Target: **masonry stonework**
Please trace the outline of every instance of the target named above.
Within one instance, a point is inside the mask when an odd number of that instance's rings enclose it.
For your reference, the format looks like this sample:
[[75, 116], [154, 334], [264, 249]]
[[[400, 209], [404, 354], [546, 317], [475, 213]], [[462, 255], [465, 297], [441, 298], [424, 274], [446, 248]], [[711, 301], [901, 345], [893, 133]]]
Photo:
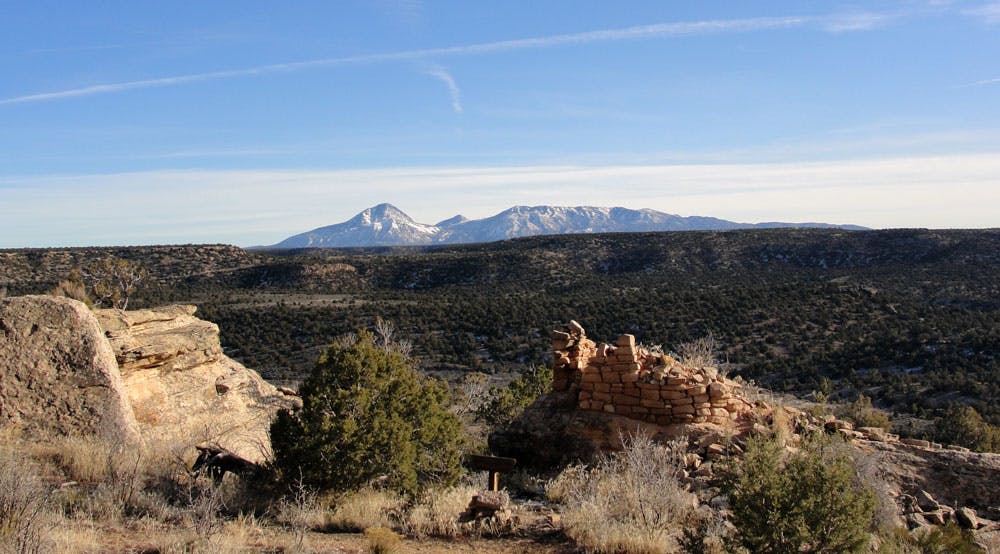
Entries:
[[703, 423], [731, 426], [753, 417], [754, 406], [742, 397], [739, 384], [720, 375], [715, 367], [686, 367], [670, 356], [638, 346], [633, 335], [622, 335], [613, 344], [597, 343], [587, 338], [583, 326], [571, 320], [564, 330], [557, 330], [552, 332], [553, 368], [553, 391], [577, 392], [578, 407], [582, 410], [608, 413], [660, 425]]

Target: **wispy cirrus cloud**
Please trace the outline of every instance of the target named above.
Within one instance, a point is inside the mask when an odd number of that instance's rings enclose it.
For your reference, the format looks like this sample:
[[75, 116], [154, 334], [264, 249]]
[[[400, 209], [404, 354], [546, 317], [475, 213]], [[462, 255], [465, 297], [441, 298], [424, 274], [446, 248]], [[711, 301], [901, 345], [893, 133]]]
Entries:
[[992, 2], [975, 7], [962, 10], [963, 14], [977, 18], [990, 25], [1000, 24], [1000, 2]]
[[18, 104], [128, 91], [138, 89], [169, 86], [198, 82], [356, 64], [368, 64], [442, 57], [484, 55], [494, 53], [592, 43], [664, 38], [723, 33], [741, 33], [812, 27], [828, 32], [862, 31], [872, 29], [875, 21], [883, 21], [886, 16], [876, 14], [772, 17], [665, 23], [610, 29], [434, 48], [308, 60], [264, 65], [248, 68], [189, 74], [103, 84], [57, 91], [29, 94], [0, 99], [0, 105]]
[[997, 84], [1000, 84], [1000, 77], [994, 78], [977, 81], [963, 84], [956, 87], [957, 88], [973, 87], [978, 86]]
[[463, 108], [461, 98], [461, 92], [456, 83], [452, 75], [443, 67], [433, 67], [425, 71], [426, 74], [442, 81], [447, 87], [451, 101], [452, 110], [456, 113], [463, 113]]

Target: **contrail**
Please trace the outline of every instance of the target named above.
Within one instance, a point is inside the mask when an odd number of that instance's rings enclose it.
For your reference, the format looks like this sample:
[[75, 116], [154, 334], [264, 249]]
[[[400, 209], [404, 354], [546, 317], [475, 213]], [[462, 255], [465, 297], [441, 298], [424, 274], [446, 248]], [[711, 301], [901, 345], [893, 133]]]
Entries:
[[0, 105], [26, 103], [125, 91], [135, 89], [168, 86], [196, 82], [275, 73], [351, 64], [367, 64], [425, 58], [483, 54], [576, 44], [642, 39], [662, 38], [691, 35], [732, 32], [747, 32], [800, 27], [813, 23], [833, 24], [839, 19], [832, 17], [795, 16], [666, 23], [510, 40], [456, 46], [320, 59], [265, 65], [255, 67], [104, 84], [66, 90], [25, 95], [0, 99]]

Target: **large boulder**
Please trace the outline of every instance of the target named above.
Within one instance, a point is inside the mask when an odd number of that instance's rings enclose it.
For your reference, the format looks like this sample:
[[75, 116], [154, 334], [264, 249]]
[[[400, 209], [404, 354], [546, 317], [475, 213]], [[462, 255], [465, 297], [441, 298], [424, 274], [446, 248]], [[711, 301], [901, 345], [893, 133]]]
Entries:
[[0, 301], [0, 423], [18, 427], [30, 436], [81, 435], [95, 436], [112, 443], [135, 443], [140, 439], [139, 427], [127, 400], [125, 385], [119, 372], [114, 353], [94, 313], [83, 303], [71, 299], [45, 296], [10, 297]]
[[113, 443], [145, 443], [149, 448], [179, 451], [198, 445], [216, 446], [258, 463], [270, 456], [269, 425], [277, 410], [297, 407], [302, 401], [271, 386], [256, 373], [223, 354], [217, 325], [194, 317], [195, 306], [173, 306], [141, 311], [91, 310], [76, 300], [46, 296], [5, 298], [0, 305], [0, 424], [13, 425], [40, 439], [67, 435], [95, 437]]
[[97, 317], [104, 329], [121, 370], [130, 403], [146, 440], [152, 443], [177, 446], [203, 444], [218, 446], [251, 461], [262, 462], [270, 455], [269, 425], [278, 409], [292, 408], [301, 401], [296, 397], [283, 394], [253, 371], [223, 354], [217, 325], [194, 317], [195, 306], [168, 306], [161, 308], [123, 312], [119, 310], [97, 310]]

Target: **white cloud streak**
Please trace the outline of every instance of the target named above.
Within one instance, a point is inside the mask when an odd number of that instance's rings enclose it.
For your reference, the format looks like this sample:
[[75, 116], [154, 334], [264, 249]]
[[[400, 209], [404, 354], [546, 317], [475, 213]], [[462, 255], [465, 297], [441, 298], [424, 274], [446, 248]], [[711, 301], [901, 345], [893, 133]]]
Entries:
[[911, 157], [795, 163], [405, 168], [316, 171], [261, 170], [229, 171], [156, 171], [100, 175], [0, 178], [0, 247], [197, 242], [228, 242], [242, 245], [271, 244], [293, 234], [347, 219], [363, 209], [381, 202], [392, 202], [419, 221], [433, 223], [461, 212], [468, 217], [486, 217], [517, 204], [588, 205], [648, 208], [684, 215], [709, 215], [737, 221], [814, 221], [858, 224], [873, 227], [999, 227], [995, 206], [1000, 205], [1000, 152], [991, 154]]
[[989, 25], [1000, 24], [1000, 2], [992, 2], [968, 9], [962, 11], [963, 14], [977, 18]]
[[59, 91], [24, 95], [0, 99], [0, 105], [19, 104], [127, 91], [137, 89], [170, 86], [198, 82], [356, 64], [368, 64], [452, 56], [467, 56], [603, 42], [663, 38], [722, 33], [739, 33], [798, 28], [813, 25], [827, 31], [867, 30], [871, 26], [858, 22], [873, 21], [881, 16], [875, 14], [848, 15], [774, 17], [666, 23], [510, 40], [436, 48], [320, 59], [265, 65], [249, 68], [217, 71], [104, 84]]
[[1000, 83], [1000, 78], [993, 78], [959, 85], [955, 88], [960, 88], [980, 86], [987, 85], [996, 84]]
[[445, 84], [448, 90], [451, 101], [452, 110], [456, 113], [463, 113], [463, 107], [461, 101], [461, 92], [456, 83], [452, 75], [446, 69], [439, 67], [435, 67], [424, 72], [428, 75], [437, 78]]

